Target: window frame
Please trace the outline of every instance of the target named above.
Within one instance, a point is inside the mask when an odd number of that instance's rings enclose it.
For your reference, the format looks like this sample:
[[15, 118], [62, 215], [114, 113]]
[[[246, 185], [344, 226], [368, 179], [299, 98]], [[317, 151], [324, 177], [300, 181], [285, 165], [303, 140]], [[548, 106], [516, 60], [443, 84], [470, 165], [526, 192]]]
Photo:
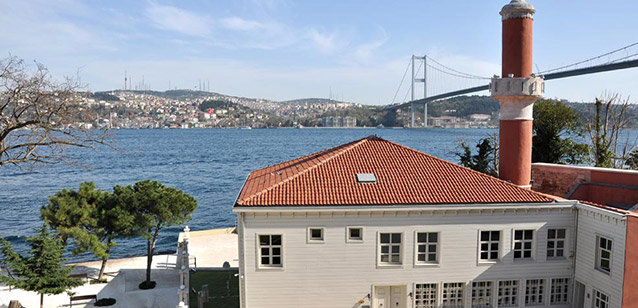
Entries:
[[[569, 258], [569, 248], [568, 250], [570, 232], [570, 228], [564, 227], [548, 227], [546, 230], [546, 249], [545, 256], [546, 260], [565, 260]], [[550, 230], [555, 230], [557, 235], [558, 230], [565, 230], [565, 237], [562, 239], [560, 239], [557, 237], [550, 239], [549, 234]], [[556, 243], [562, 240], [563, 243], [563, 256], [561, 257], [556, 256], [556, 252], [560, 249], [556, 247]], [[550, 242], [554, 242], [554, 248], [551, 248], [552, 251], [554, 251], [554, 256], [549, 256], [550, 247], [548, 247]]]
[[[525, 292], [523, 295], [523, 305], [526, 307], [533, 307], [546, 306], [548, 298], [547, 294], [548, 286], [548, 279], [544, 278], [533, 278], [531, 279], [525, 279]], [[529, 281], [539, 281], [542, 283], [537, 285], [536, 284], [538, 293], [534, 293], [534, 296], [542, 298], [540, 304], [535, 304], [539, 302], [536, 302], [532, 304], [528, 304], [529, 289], [530, 285]]]
[[[599, 290], [600, 289], [593, 288], [592, 293], [592, 307], [595, 308], [609, 308], [610, 306], [609, 299], [611, 298], [607, 294]], [[602, 306], [597, 305], [597, 299], [603, 299], [598, 295], [601, 295], [605, 297], [604, 304], [606, 305]]]
[[[515, 262], [527, 262], [535, 260], [536, 250], [536, 244], [537, 238], [536, 233], [537, 229], [527, 229], [521, 228], [519, 229], [512, 229], [511, 239], [512, 245], [511, 247], [512, 259]], [[525, 251], [529, 249], [524, 249], [524, 244], [527, 242], [531, 242], [530, 257], [526, 258], [524, 256]], [[520, 251], [522, 256], [516, 259], [515, 255], [518, 250], [515, 248], [517, 243], [521, 243], [521, 247]], [[516, 231], [523, 231], [523, 238], [520, 240], [516, 240]], [[525, 231], [532, 231], [532, 239], [530, 240], [525, 239]]]
[[[285, 266], [284, 249], [284, 235], [281, 233], [266, 234], [260, 233], [256, 233], [256, 242], [257, 256], [256, 261], [257, 269], [262, 270], [283, 270]], [[280, 259], [280, 263], [277, 265], [271, 265], [273, 264], [266, 265], [262, 264], [262, 247], [260, 239], [261, 236], [270, 236], [270, 242], [271, 244], [267, 245], [269, 249], [276, 248], [272, 246], [272, 236], [280, 236], [281, 241], [280, 245], [274, 245], [279, 246], [280, 250], [280, 254], [279, 255]], [[272, 259], [272, 256], [269, 257]]]
[[[502, 229], [493, 230], [485, 229], [479, 229], [477, 233], [477, 264], [492, 264], [500, 262], [502, 260], [503, 234], [504, 233]], [[497, 253], [497, 259], [481, 259], [481, 255], [482, 250], [480, 245], [484, 243], [481, 239], [481, 232], [499, 232], [498, 248]], [[488, 256], [492, 251], [490, 247], [488, 246]], [[489, 245], [493, 242], [491, 239], [491, 233], [489, 242], [488, 240], [488, 244]]]
[[[549, 291], [548, 302], [550, 306], [563, 305], [569, 305], [571, 302], [571, 294], [572, 290], [571, 283], [571, 278], [566, 277], [564, 278], [552, 278], [548, 279], [550, 283], [549, 286]], [[561, 297], [565, 294], [565, 301], [558, 302], [554, 300], [558, 294], [555, 292], [556, 288], [555, 281], [558, 280], [564, 280], [566, 284], [561, 284], [561, 291], [562, 287], [566, 285], [567, 289], [566, 292], [560, 292]]]
[[[499, 280], [496, 282], [495, 297], [495, 303], [496, 307], [519, 307], [519, 303], [521, 299], [521, 281], [519, 280], [514, 279], [506, 280], [508, 279], [504, 280]], [[516, 292], [515, 302], [510, 305], [501, 305], [499, 302], [501, 295], [500, 296], [501, 287], [501, 283], [505, 283], [506, 282], [515, 282]], [[508, 296], [512, 298], [512, 295]]]
[[[414, 267], [431, 267], [440, 265], [441, 247], [441, 232], [437, 231], [427, 230], [416, 230], [414, 233]], [[430, 261], [427, 261], [427, 257], [429, 253], [429, 245], [431, 245], [429, 241], [425, 242], [426, 248], [426, 261], [419, 261], [418, 258], [420, 253], [419, 248], [420, 243], [418, 240], [418, 233], [424, 233], [429, 234], [433, 233], [437, 235], [436, 250], [436, 259], [434, 262]]]
[[[376, 243], [377, 247], [376, 263], [378, 268], [402, 268], [404, 263], [404, 245], [405, 239], [404, 232], [381, 231], [377, 231], [377, 239]], [[382, 252], [382, 248], [383, 246], [381, 242], [381, 238], [383, 234], [390, 234], [390, 241], [389, 245], [392, 247], [392, 234], [400, 234], [399, 253], [399, 263], [385, 262], [381, 262]], [[392, 253], [390, 247], [388, 251], [389, 260], [391, 260]]]
[[[438, 308], [440, 298], [439, 297], [439, 293], [441, 290], [441, 284], [437, 282], [427, 282], [425, 283], [414, 283], [413, 289], [414, 291], [412, 301], [413, 307], [418, 308], [427, 308], [429, 307], [434, 308]], [[417, 300], [426, 300], [422, 298], [421, 299], [417, 299], [417, 295], [425, 295], [423, 294], [418, 294], [417, 290], [417, 285], [434, 285], [434, 302], [432, 305], [428, 305], [422, 304], [418, 306], [417, 305]]]
[[[613, 262], [613, 247], [614, 239], [605, 235], [596, 234], [595, 247], [595, 269], [607, 275], [611, 275], [611, 273]], [[600, 247], [600, 239], [604, 239], [611, 243], [611, 248], [607, 251], [609, 251], [609, 269], [605, 270], [601, 265], [602, 259], [601, 253], [603, 250], [606, 251], [608, 250]]]
[[[317, 226], [310, 226], [312, 227], [307, 227], [307, 243], [310, 244], [321, 244], [325, 243], [326, 233], [325, 234], [326, 229], [325, 227]], [[312, 231], [315, 230], [321, 230], [321, 237], [320, 239], [314, 238], [312, 236]]]
[[[467, 294], [467, 287], [468, 283], [465, 281], [445, 281], [440, 283], [440, 297], [438, 300], [439, 304], [438, 307], [442, 308], [453, 307], [451, 308], [463, 307], [466, 300]], [[461, 284], [461, 289], [462, 293], [461, 300], [461, 305], [459, 306], [445, 306], [444, 303], [445, 285], [447, 284]]]
[[[347, 226], [346, 229], [346, 242], [349, 243], [362, 243], [364, 242], [363, 235], [363, 227], [359, 226]], [[360, 231], [360, 238], [351, 238], [350, 234], [350, 230], [353, 229], [359, 229]]]
[[[479, 281], [472, 281], [471, 283], [470, 298], [470, 306], [471, 308], [482, 307], [487, 307], [492, 308], [494, 307], [495, 291], [495, 285], [496, 285], [495, 281], [487, 280], [481, 280]], [[474, 284], [476, 283], [477, 284], [482, 283], [486, 283], [490, 284], [489, 287], [480, 287], [478, 288], [483, 288], [485, 290], [489, 290], [489, 297], [488, 295], [489, 302], [486, 304], [474, 304], [475, 296], [475, 288]], [[485, 296], [481, 296], [478, 298], [485, 298]]]

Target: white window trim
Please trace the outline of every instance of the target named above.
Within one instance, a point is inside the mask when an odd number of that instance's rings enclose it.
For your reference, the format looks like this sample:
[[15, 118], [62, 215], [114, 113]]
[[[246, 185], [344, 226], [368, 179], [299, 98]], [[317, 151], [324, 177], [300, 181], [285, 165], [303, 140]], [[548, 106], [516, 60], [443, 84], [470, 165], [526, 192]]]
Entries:
[[[477, 264], [480, 265], [486, 265], [495, 264], [501, 262], [503, 257], [503, 240], [504, 230], [502, 229], [479, 229], [477, 233]], [[481, 232], [483, 232], [484, 231], [496, 231], [500, 232], [499, 239], [498, 259], [494, 260], [485, 260], [481, 259]]]
[[411, 302], [412, 302], [412, 307], [416, 307], [416, 285], [419, 284], [433, 284], [436, 286], [435, 297], [435, 302], [434, 306], [439, 308], [440, 304], [441, 288], [442, 284], [438, 282], [414, 282], [412, 285], [412, 294], [413, 294]]
[[[523, 291], [521, 293], [523, 306], [528, 307], [542, 307], [549, 306], [550, 287], [551, 279], [553, 278], [527, 278], [521, 281], [525, 284], [524, 285], [524, 289], [520, 289], [521, 285], [519, 287], [519, 291]], [[542, 304], [538, 305], [527, 305], [525, 302], [525, 298], [527, 295], [527, 281], [530, 280], [539, 280], [543, 281], [543, 292], [542, 294], [543, 300]], [[520, 285], [521, 282], [519, 282], [519, 285]]]
[[[514, 307], [520, 307], [522, 302], [523, 306], [524, 306], [524, 296], [522, 293], [523, 284], [524, 280], [516, 279], [502, 279], [500, 280], [496, 280], [495, 283], [494, 303], [494, 307], [499, 307], [498, 302], [499, 297], [500, 285], [501, 282], [512, 281], [517, 281], [517, 295], [516, 299], [517, 303]], [[507, 307], [512, 307], [510, 306], [504, 306]]]
[[[404, 261], [405, 253], [404, 249], [405, 245], [405, 233], [401, 231], [402, 232], [390, 231], [378, 231], [377, 234], [376, 244], [377, 248], [377, 252], [375, 257], [376, 259], [377, 268], [403, 268], [405, 262]], [[381, 263], [381, 248], [380, 237], [382, 233], [395, 234], [397, 233], [401, 235], [400, 254], [400, 263], [396, 264], [397, 263]]]
[[437, 300], [438, 302], [438, 306], [436, 307], [443, 307], [443, 297], [444, 285], [447, 283], [463, 283], [463, 301], [464, 303], [468, 301], [468, 296], [471, 296], [471, 293], [468, 294], [468, 286], [471, 282], [463, 280], [447, 280], [439, 282], [438, 287], [438, 296]]
[[472, 302], [473, 298], [472, 295], [474, 288], [472, 283], [489, 282], [491, 283], [490, 293], [491, 297], [490, 306], [492, 307], [496, 307], [496, 305], [497, 289], [496, 289], [498, 281], [490, 280], [474, 280], [468, 283], [469, 291], [468, 295], [467, 296], [469, 300], [470, 304], [470, 307], [472, 307]]
[[[570, 305], [572, 303], [574, 294], [572, 293], [573, 291], [573, 283], [574, 279], [570, 277], [552, 277], [547, 279], [547, 287], [548, 285], [547, 292], [547, 306], [551, 306]], [[567, 279], [567, 303], [565, 304], [552, 304], [551, 300], [552, 290], [554, 286], [553, 280], [557, 280], [555, 279]]]
[[[281, 271], [284, 270], [286, 262], [285, 253], [284, 254], [285, 238], [282, 233], [256, 233], [255, 236], [256, 257], [256, 266], [257, 270], [277, 270]], [[259, 235], [268, 235], [270, 236], [277, 235], [281, 236], [281, 255], [282, 261], [280, 266], [265, 266], [261, 264], [261, 253]]]
[[[441, 259], [440, 260], [441, 252], [441, 242], [442, 244], [441, 236], [441, 232], [438, 230], [429, 230], [418, 230], [414, 231], [413, 235], [414, 239], [414, 250], [413, 259], [415, 267], [440, 267]], [[418, 233], [437, 233], [437, 247], [436, 256], [437, 262], [429, 262], [427, 261], [423, 262], [418, 260], [418, 244], [419, 246], [418, 239]]]
[[[325, 243], [326, 234], [325, 230], [326, 231], [325, 227], [316, 226], [312, 226], [307, 228], [307, 243], [310, 244], [321, 244]], [[320, 239], [313, 239], [311, 236], [311, 230], [313, 229], [320, 229], [322, 234], [322, 238]]]
[[[572, 251], [570, 245], [571, 228], [563, 226], [547, 226], [545, 230], [544, 246], [545, 248], [545, 261], [563, 261], [567, 260], [571, 258]], [[547, 257], [547, 248], [549, 229], [565, 229], [564, 249], [564, 253], [563, 257]]]
[[[517, 229], [512, 229], [511, 236], [511, 257], [514, 262], [519, 263], [532, 262], [536, 260], [536, 244], [538, 239], [537, 238], [537, 229], [533, 228], [515, 228]], [[518, 258], [518, 259], [514, 257], [515, 249], [515, 245], [516, 241], [515, 236], [516, 231], [529, 231], [527, 230], [531, 230], [533, 231], [532, 238], [532, 246], [531, 257], [529, 258]]]
[[599, 293], [606, 296], [607, 298], [607, 307], [611, 306], [610, 305], [610, 296], [606, 293], [596, 288], [593, 288], [592, 291], [591, 307], [596, 308], [596, 297], [597, 293]]
[[[349, 243], [363, 243], [364, 241], [363, 236], [364, 228], [361, 226], [347, 226], [346, 229], [346, 242]], [[361, 237], [360, 239], [354, 239], [350, 238], [350, 230], [352, 229], [360, 229], [360, 233]]]
[[[602, 234], [598, 233], [595, 233], [595, 269], [602, 273], [606, 275], [611, 276], [612, 268], [613, 268], [614, 248], [615, 242], [614, 238], [607, 235]], [[600, 262], [600, 238], [603, 237], [608, 240], [611, 240], [612, 244], [612, 248], [610, 252], [609, 265], [609, 271], [607, 271], [603, 269], [599, 266]]]

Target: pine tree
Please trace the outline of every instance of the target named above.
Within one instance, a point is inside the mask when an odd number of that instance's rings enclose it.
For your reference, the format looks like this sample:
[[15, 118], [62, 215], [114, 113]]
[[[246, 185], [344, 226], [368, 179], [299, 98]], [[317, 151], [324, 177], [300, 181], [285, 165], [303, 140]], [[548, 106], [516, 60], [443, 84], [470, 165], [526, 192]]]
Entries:
[[6, 239], [2, 239], [2, 253], [12, 272], [18, 278], [0, 276], [0, 281], [11, 286], [28, 291], [33, 291], [40, 294], [40, 308], [44, 307], [43, 306], [45, 294], [59, 294], [64, 292], [71, 288], [82, 285], [82, 280], [77, 278], [71, 278], [69, 277], [74, 267], [62, 265], [67, 260], [62, 257], [63, 251], [62, 241], [50, 233], [47, 226], [42, 226], [38, 231], [38, 235], [28, 238], [27, 241], [31, 247], [30, 256], [24, 257], [17, 253]]

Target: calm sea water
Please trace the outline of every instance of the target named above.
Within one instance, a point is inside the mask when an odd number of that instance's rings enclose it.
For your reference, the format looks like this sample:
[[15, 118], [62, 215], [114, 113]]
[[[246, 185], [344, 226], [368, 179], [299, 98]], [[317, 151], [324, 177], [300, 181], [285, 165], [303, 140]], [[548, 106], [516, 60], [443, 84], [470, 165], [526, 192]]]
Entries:
[[[82, 181], [92, 181], [102, 190], [111, 190], [114, 185], [127, 185], [143, 179], [153, 179], [182, 190], [196, 198], [198, 207], [188, 225], [193, 230], [198, 230], [234, 226], [236, 217], [231, 211], [232, 205], [250, 171], [278, 163], [372, 135], [376, 135], [389, 140], [454, 162], [458, 161], [454, 153], [460, 140], [464, 140], [474, 144], [480, 139], [497, 130], [486, 129], [429, 129], [425, 130], [397, 129], [287, 129], [241, 130], [204, 129], [200, 130], [114, 130], [114, 143], [119, 151], [104, 148], [96, 151], [74, 150], [72, 154], [93, 168], [87, 169], [62, 165], [37, 167], [32, 171], [8, 167], [0, 168], [0, 237], [7, 237], [19, 251], [27, 251], [23, 239], [35, 233], [34, 229], [41, 225], [39, 209], [49, 201], [47, 197], [64, 188], [77, 189]], [[143, 255], [146, 249], [144, 239], [120, 239], [111, 256], [117, 258]], [[164, 229], [158, 242], [157, 252], [175, 252], [178, 232], [184, 227], [174, 227]], [[80, 261], [95, 259], [90, 253], [78, 256], [70, 256], [73, 261]]]

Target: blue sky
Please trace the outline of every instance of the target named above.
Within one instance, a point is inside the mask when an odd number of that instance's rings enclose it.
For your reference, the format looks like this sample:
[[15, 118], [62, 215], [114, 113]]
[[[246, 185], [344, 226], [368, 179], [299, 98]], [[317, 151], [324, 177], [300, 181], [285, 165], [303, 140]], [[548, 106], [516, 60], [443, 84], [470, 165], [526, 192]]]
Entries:
[[[500, 72], [501, 22], [498, 13], [506, 1], [284, 1], [273, 0], [199, 1], [155, 1], [0, 0], [0, 53], [14, 55], [29, 61], [35, 60], [46, 65], [54, 76], [76, 75], [78, 69], [83, 82], [93, 91], [122, 88], [125, 70], [131, 75], [135, 84], [143, 79], [155, 90], [166, 90], [168, 86], [193, 89], [201, 79], [210, 82], [211, 91], [232, 95], [281, 100], [309, 97], [328, 97], [330, 90], [336, 98], [368, 104], [391, 103], [411, 54], [425, 54], [450, 67], [476, 75], [491, 76]], [[530, 2], [538, 9], [535, 21], [535, 64], [541, 71], [581, 60], [636, 42], [638, 1], [572, 1], [538, 0]], [[606, 90], [638, 98], [638, 68], [627, 70], [548, 82], [545, 96], [588, 102]], [[442, 88], [460, 86], [439, 79]], [[638, 53], [638, 47], [628, 52]], [[404, 97], [402, 90], [397, 101]]]

